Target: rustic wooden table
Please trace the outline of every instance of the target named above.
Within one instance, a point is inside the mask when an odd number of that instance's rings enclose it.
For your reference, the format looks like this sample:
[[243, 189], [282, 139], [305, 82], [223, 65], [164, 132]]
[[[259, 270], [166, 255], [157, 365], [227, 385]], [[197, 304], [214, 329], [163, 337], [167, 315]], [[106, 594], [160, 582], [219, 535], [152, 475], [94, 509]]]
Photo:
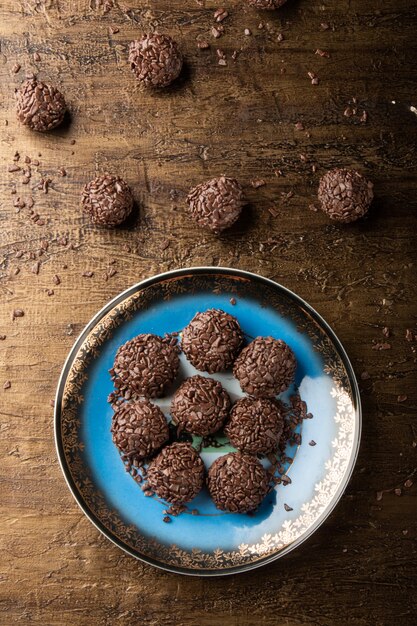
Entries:
[[[410, 625], [415, 623], [416, 493], [416, 352], [417, 105], [417, 3], [410, 0], [341, 0], [337, 2], [292, 0], [277, 13], [261, 13], [245, 7], [243, 0], [224, 3], [230, 12], [219, 40], [210, 33], [217, 3], [207, 0], [140, 2], [69, 0], [2, 0], [0, 10], [0, 126], [1, 130], [0, 293], [0, 399], [1, 425], [0, 622], [51, 625], [236, 625]], [[62, 364], [79, 330], [112, 296], [143, 278], [168, 269], [205, 264], [240, 267], [276, 279], [309, 301], [335, 329], [348, 351], [360, 380], [364, 412], [363, 439], [355, 473], [340, 504], [320, 530], [298, 550], [259, 571], [218, 580], [191, 579], [158, 571], [127, 556], [101, 536], [79, 510], [65, 484], [55, 455], [52, 400]], [[238, 177], [245, 185], [251, 205], [234, 228], [220, 237], [201, 232], [186, 216], [183, 199], [190, 186], [224, 172]], [[369, 218], [351, 226], [337, 226], [312, 209], [320, 173], [334, 165], [356, 166], [375, 182], [376, 198]], [[188, 60], [180, 81], [162, 93], [142, 93], [136, 86], [126, 59], [127, 44], [141, 31], [155, 28], [174, 35]], [[111, 232], [92, 227], [78, 209], [81, 187], [93, 174], [107, 170], [121, 174], [132, 187], [139, 206], [137, 217], [127, 226]], [[59, 86], [66, 95], [72, 118], [64, 127], [44, 136], [29, 131], [15, 121], [13, 92], [29, 71]], [[32, 159], [30, 184], [24, 185], [22, 171], [9, 171], [15, 165], [26, 168], [25, 157]], [[217, 47], [226, 53], [227, 66], [218, 65]], [[50, 179], [48, 194], [36, 187], [42, 179]], [[197, 39], [208, 39], [210, 50], [198, 50]], [[250, 181], [263, 178], [266, 185], [255, 190]], [[319, 85], [311, 85], [310, 71], [319, 77]], [[22, 309], [25, 315], [12, 320], [14, 310]], [[330, 58], [314, 52], [329, 51]]]

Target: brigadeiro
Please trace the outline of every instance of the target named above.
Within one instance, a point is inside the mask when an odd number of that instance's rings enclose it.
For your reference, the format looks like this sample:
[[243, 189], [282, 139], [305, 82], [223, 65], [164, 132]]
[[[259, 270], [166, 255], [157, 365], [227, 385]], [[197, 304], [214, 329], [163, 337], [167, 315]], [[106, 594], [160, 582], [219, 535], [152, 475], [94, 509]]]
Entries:
[[109, 227], [114, 227], [119, 225], [127, 219], [131, 212], [133, 207], [133, 197], [130, 189], [126, 182], [118, 176], [114, 176], [109, 174], [105, 174], [97, 177], [85, 185], [82, 195], [81, 203], [83, 211], [87, 213], [93, 223], [97, 225]]
[[121, 346], [117, 351], [113, 367], [110, 371], [118, 394], [128, 399], [137, 396], [143, 396], [153, 398], [162, 396], [167, 386], [173, 382], [179, 370], [179, 350], [175, 340], [161, 337], [153, 334], [141, 334]]
[[233, 225], [239, 217], [245, 202], [244, 193], [240, 184], [236, 179], [227, 177], [223, 175], [218, 178], [214, 178], [204, 183], [198, 185], [189, 192], [187, 199], [190, 216], [201, 226], [209, 229], [215, 233], [219, 233]]
[[257, 397], [272, 397], [286, 390], [294, 378], [296, 367], [296, 361], [294, 353], [284, 341], [275, 339], [271, 337], [257, 337], [239, 355], [235, 362], [233, 370], [234, 375], [238, 380], [243, 391]]
[[219, 381], [198, 375], [189, 378], [179, 387], [174, 396], [171, 406], [171, 415], [175, 424], [190, 433], [200, 436], [205, 436], [217, 432], [223, 425], [228, 415], [231, 404], [230, 398]]
[[366, 214], [373, 199], [373, 183], [369, 181], [357, 171], [352, 169], [335, 168], [325, 173], [320, 180], [318, 192], [318, 197], [322, 210], [332, 219], [340, 222], [347, 223], [352, 222], [362, 217]]
[[111, 429], [113, 441], [118, 448], [126, 457], [130, 457], [133, 460], [141, 460], [147, 458], [159, 449], [164, 444], [169, 440], [169, 431], [168, 424], [160, 408], [153, 404], [148, 399], [143, 399], [138, 401], [130, 403], [125, 403], [118, 407], [113, 417], [112, 425]]
[[267, 10], [273, 10], [277, 9], [283, 5], [287, 0], [247, 0], [249, 5], [258, 9]]
[[39, 81], [35, 78], [30, 78], [23, 83], [20, 88], [16, 90], [16, 105], [17, 117], [20, 122], [33, 130], [40, 132], [45, 132], [54, 129], [62, 123], [67, 109], [65, 100], [63, 94], [56, 88], [46, 83]]
[[227, 454], [220, 457], [213, 463], [208, 472], [207, 485], [212, 498], [217, 508], [223, 510], [234, 513], [245, 513], [255, 510], [260, 504], [268, 492], [269, 484], [267, 472], [259, 461], [250, 455], [237, 452]]
[[171, 37], [157, 33], [145, 34], [138, 40], [132, 41], [129, 48], [129, 62], [137, 80], [146, 87], [163, 87], [167, 86], [175, 80], [179, 75], [182, 68], [183, 60], [177, 44]]
[[265, 398], [258, 398], [244, 397], [237, 401], [234, 405], [230, 414], [230, 419], [225, 428], [225, 432], [233, 446], [242, 452], [255, 455], [258, 454], [267, 454], [276, 451], [283, 429], [283, 417], [277, 405]]
[[204, 312], [197, 313], [190, 323], [183, 330], [181, 343], [182, 349], [187, 358], [196, 369], [210, 373], [214, 373], [225, 370], [232, 365], [243, 344], [243, 335], [237, 319], [231, 315], [219, 309], [210, 309]]
[[201, 458], [194, 448], [189, 443], [180, 443], [176, 442], [169, 446], [165, 447], [149, 465], [147, 472], [147, 488], [155, 492], [159, 497], [168, 502], [174, 504], [184, 504], [192, 500], [202, 490], [204, 479], [204, 466]]

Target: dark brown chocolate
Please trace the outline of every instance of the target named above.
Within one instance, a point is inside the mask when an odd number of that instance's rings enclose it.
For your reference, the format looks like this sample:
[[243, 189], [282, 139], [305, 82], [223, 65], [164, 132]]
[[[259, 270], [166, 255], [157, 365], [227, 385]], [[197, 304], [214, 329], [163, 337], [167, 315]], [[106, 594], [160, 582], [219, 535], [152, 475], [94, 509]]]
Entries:
[[34, 77], [25, 81], [16, 92], [16, 105], [17, 117], [20, 122], [33, 130], [40, 132], [45, 132], [54, 129], [62, 123], [67, 109], [65, 100], [63, 94], [56, 88], [46, 83], [39, 81]]
[[225, 428], [225, 432], [233, 446], [242, 452], [255, 455], [258, 454], [268, 454], [277, 450], [280, 438], [283, 430], [284, 422], [279, 408], [275, 403], [263, 398], [259, 399], [249, 397], [245, 397], [238, 400], [234, 405], [230, 414], [230, 419]]
[[238, 181], [223, 175], [198, 185], [190, 191], [187, 199], [190, 216], [201, 226], [209, 229], [215, 233], [218, 233], [231, 226], [236, 222], [239, 217], [245, 202], [243, 189]]
[[104, 174], [87, 183], [83, 190], [81, 202], [83, 211], [87, 213], [93, 223], [97, 225], [109, 227], [114, 227], [125, 221], [132, 211], [133, 205], [133, 198], [130, 189], [123, 179], [118, 176], [113, 176], [109, 174]]
[[341, 222], [346, 223], [352, 222], [362, 217], [366, 214], [373, 199], [373, 184], [362, 176], [358, 171], [347, 169], [337, 168], [327, 172], [322, 177], [319, 184], [318, 197], [322, 211], [326, 213], [331, 219]]
[[157, 33], [145, 34], [138, 40], [132, 41], [129, 48], [129, 62], [137, 80], [146, 87], [166, 87], [178, 77], [181, 71], [183, 62], [177, 43], [168, 36]]
[[154, 453], [168, 441], [169, 437], [169, 431], [168, 424], [160, 408], [153, 404], [149, 400], [143, 399], [138, 401], [129, 403], [124, 403], [118, 407], [114, 414], [111, 429], [113, 441], [123, 455], [133, 461], [145, 459]]

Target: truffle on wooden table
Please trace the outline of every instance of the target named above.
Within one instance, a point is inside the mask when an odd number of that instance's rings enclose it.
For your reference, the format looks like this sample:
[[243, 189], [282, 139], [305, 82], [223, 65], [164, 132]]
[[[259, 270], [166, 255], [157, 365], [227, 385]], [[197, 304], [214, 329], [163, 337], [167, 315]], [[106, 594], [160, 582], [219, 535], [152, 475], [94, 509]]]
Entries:
[[235, 179], [223, 175], [218, 178], [214, 178], [193, 188], [189, 193], [187, 197], [188, 209], [191, 216], [199, 225], [212, 231], [217, 234], [233, 225], [238, 219], [245, 204], [244, 192], [239, 182]]
[[177, 44], [170, 36], [157, 33], [145, 34], [139, 39], [131, 42], [129, 49], [129, 61], [133, 72], [137, 80], [146, 87], [165, 87], [172, 83], [179, 75], [181, 71], [183, 63], [182, 55], [178, 48]]
[[111, 228], [119, 225], [125, 221], [131, 213], [133, 206], [133, 197], [130, 189], [126, 182], [118, 176], [114, 176], [109, 174], [104, 174], [96, 178], [85, 185], [82, 195], [81, 204], [83, 210], [94, 224]]
[[352, 169], [336, 168], [325, 173], [320, 180], [318, 192], [318, 197], [321, 209], [333, 220], [345, 223], [353, 222], [362, 217], [366, 214], [373, 199], [373, 184], [357, 171]]
[[30, 78], [24, 82], [16, 92], [16, 107], [17, 117], [20, 122], [33, 130], [40, 132], [45, 132], [53, 129], [60, 125], [63, 121], [67, 108], [64, 96], [57, 88], [46, 83], [39, 81], [35, 78]]

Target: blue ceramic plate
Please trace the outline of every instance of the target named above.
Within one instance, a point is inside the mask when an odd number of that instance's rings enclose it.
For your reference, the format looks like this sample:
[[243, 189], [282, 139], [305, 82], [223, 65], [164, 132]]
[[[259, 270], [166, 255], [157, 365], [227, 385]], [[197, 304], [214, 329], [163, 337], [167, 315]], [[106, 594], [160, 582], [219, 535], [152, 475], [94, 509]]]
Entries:
[[[181, 573], [200, 575], [224, 575], [255, 568], [285, 554], [308, 538], [326, 518], [342, 495], [354, 467], [360, 439], [361, 415], [357, 384], [349, 361], [338, 339], [320, 316], [298, 296], [272, 281], [243, 271], [211, 267], [179, 270], [147, 279], [119, 295], [97, 313], [78, 338], [64, 366], [57, 392], [55, 414], [56, 444], [61, 465], [70, 489], [85, 514], [109, 539], [130, 554], [158, 567]], [[294, 460], [284, 468], [292, 483], [277, 485], [256, 513], [251, 515], [229, 514], [216, 510], [205, 488], [182, 514], [168, 524], [163, 521], [165, 505], [156, 498], [147, 498], [126, 470], [110, 435], [112, 410], [106, 399], [113, 387], [108, 373], [119, 345], [140, 333], [163, 334], [181, 330], [197, 312], [211, 307], [220, 308], [236, 316], [247, 338], [270, 335], [285, 340], [295, 352], [298, 363], [295, 386], [279, 398], [286, 404], [297, 390], [314, 417], [305, 420], [297, 427], [302, 439], [301, 445], [288, 447], [285, 454]], [[219, 437], [201, 451], [206, 468], [220, 455], [232, 449], [225, 438]], [[234, 399], [243, 395], [230, 372], [212, 376], [220, 380]], [[183, 378], [197, 371], [182, 357], [181, 371], [170, 396]], [[169, 418], [170, 401], [168, 397], [157, 401]]]

